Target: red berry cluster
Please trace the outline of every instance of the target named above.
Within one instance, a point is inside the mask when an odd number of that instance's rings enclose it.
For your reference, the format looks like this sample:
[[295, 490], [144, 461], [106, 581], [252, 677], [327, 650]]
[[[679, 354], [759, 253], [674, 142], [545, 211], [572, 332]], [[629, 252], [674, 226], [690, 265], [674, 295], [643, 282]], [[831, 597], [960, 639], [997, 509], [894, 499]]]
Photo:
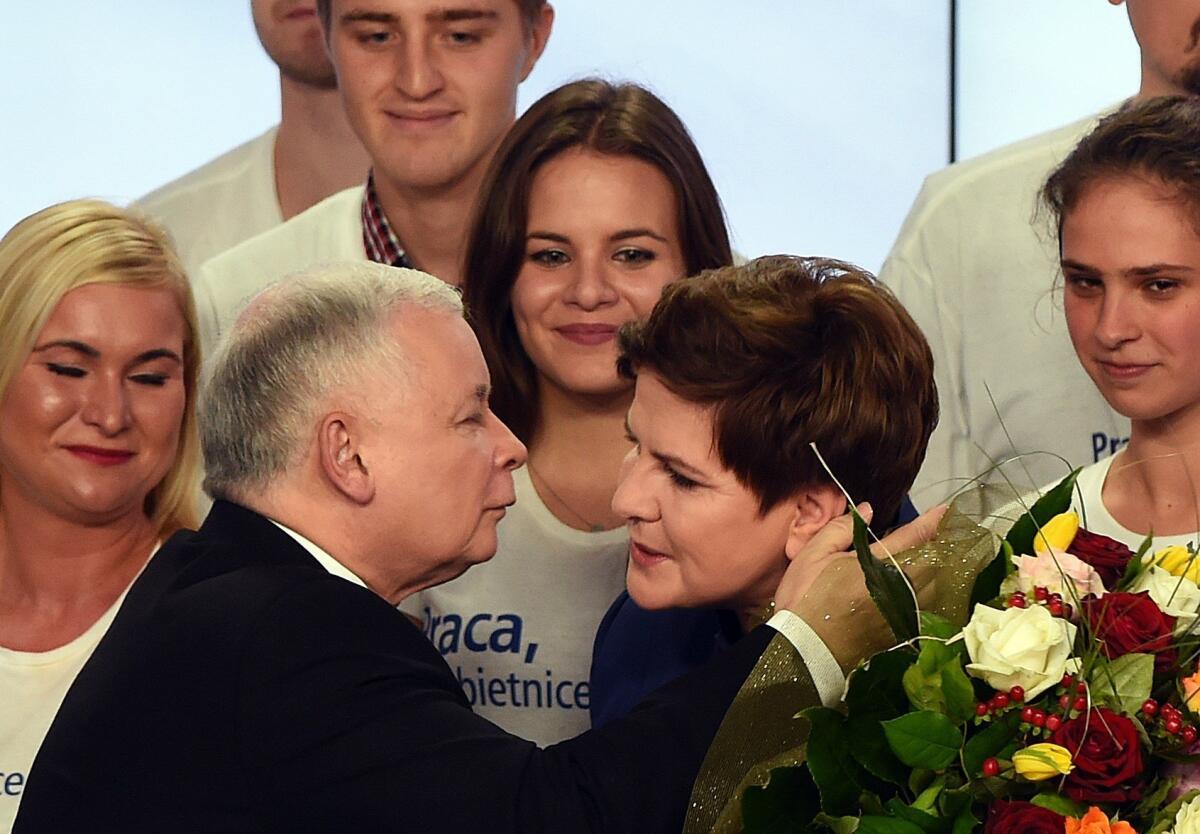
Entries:
[[1004, 713], [1010, 708], [1020, 707], [1021, 731], [1037, 736], [1047, 735], [1058, 729], [1064, 721], [1081, 713], [1088, 708], [1088, 684], [1083, 681], [1077, 681], [1073, 675], [1066, 673], [1059, 683], [1058, 711], [1051, 711], [1030, 705], [1024, 705], [1025, 693], [1019, 685], [1006, 692], [996, 692], [990, 699], [977, 703], [975, 708], [976, 722], [985, 722]]
[[[1061, 594], [1049, 592], [1045, 586], [1035, 586], [1034, 591], [1035, 602], [1046, 607], [1052, 616], [1070, 619], [1074, 612], [1073, 606], [1069, 603], [1064, 602]], [[1028, 607], [1029, 602], [1025, 593], [1018, 590], [1009, 595], [1006, 601], [1006, 607], [1023, 609]]]
[[1197, 740], [1198, 730], [1194, 725], [1185, 723], [1183, 714], [1175, 707], [1169, 703], [1159, 704], [1153, 699], [1147, 699], [1142, 705], [1140, 710], [1152, 730], [1155, 728], [1155, 718], [1159, 727], [1166, 735], [1177, 739], [1185, 745], [1189, 746]]
[[1024, 701], [1025, 695], [1024, 689], [1019, 686], [1014, 686], [1007, 692], [995, 692], [990, 699], [976, 703], [975, 710], [977, 718], [983, 718], [988, 716], [1001, 714], [1011, 707]]

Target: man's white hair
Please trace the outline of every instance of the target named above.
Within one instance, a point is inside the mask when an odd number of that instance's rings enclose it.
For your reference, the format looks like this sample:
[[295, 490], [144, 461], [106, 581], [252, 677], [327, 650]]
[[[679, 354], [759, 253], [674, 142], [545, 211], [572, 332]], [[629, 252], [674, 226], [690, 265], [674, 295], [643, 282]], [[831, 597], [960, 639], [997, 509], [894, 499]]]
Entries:
[[388, 322], [398, 307], [412, 305], [462, 316], [462, 300], [457, 290], [427, 273], [368, 262], [323, 264], [284, 278], [256, 295], [220, 344], [207, 369], [199, 401], [199, 426], [206, 474], [204, 488], [214, 498], [238, 498], [249, 490], [262, 489], [299, 459], [311, 440], [310, 434], [331, 392], [365, 384], [384, 361], [404, 361], [398, 343], [388, 334]]

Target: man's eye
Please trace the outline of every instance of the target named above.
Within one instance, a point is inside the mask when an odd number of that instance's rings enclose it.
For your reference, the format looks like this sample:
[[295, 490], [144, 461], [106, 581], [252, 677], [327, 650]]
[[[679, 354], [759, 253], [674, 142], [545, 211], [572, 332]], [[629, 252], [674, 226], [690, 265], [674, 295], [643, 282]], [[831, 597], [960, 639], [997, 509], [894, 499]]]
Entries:
[[450, 42], [456, 45], [471, 45], [481, 42], [481, 37], [478, 33], [462, 31], [457, 31], [448, 33], [447, 37]]
[[356, 37], [359, 42], [368, 45], [384, 45], [390, 40], [391, 34], [388, 30], [369, 30], [359, 32]]
[[47, 363], [46, 366], [53, 374], [74, 378], [82, 377], [86, 375], [86, 371], [82, 368], [75, 366], [65, 365], [57, 363]]

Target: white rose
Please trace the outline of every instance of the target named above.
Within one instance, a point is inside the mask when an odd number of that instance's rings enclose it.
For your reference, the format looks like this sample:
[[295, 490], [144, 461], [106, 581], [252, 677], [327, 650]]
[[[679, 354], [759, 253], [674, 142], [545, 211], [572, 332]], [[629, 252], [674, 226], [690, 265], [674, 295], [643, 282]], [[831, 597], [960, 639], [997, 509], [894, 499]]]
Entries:
[[1177, 618], [1175, 633], [1180, 634], [1187, 631], [1200, 610], [1200, 586], [1186, 577], [1175, 576], [1163, 568], [1152, 566], [1144, 570], [1130, 589], [1133, 593], [1147, 591], [1152, 599], [1165, 614]]
[[1171, 834], [1200, 834], [1200, 797], [1197, 797], [1181, 806], [1175, 818], [1174, 824], [1171, 830]]
[[1061, 680], [1065, 672], [1076, 632], [1076, 626], [1063, 619], [1053, 617], [1045, 607], [1036, 605], [1025, 608], [1009, 608], [1003, 611], [977, 604], [971, 618], [962, 633], [971, 662], [965, 667], [968, 673], [983, 680], [997, 690], [1006, 691], [1014, 686], [1022, 686], [1026, 699], [1031, 699]]

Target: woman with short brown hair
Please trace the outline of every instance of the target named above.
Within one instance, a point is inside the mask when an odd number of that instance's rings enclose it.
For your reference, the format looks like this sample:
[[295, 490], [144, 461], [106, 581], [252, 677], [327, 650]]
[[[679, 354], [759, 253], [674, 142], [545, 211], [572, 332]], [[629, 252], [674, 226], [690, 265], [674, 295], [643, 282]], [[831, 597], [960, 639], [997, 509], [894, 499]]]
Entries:
[[857, 502], [868, 502], [874, 518], [890, 522], [918, 471], [939, 412], [931, 352], [919, 328], [891, 293], [868, 273], [847, 263], [826, 259], [771, 256], [739, 266], [716, 269], [668, 287], [646, 321], [629, 325], [621, 332], [619, 368], [637, 383], [627, 425], [636, 447], [626, 461], [612, 505], [626, 518], [631, 540], [626, 594], [609, 610], [597, 639], [592, 676], [593, 720], [600, 725], [624, 713], [650, 691], [681, 674], [765, 618], [774, 592], [790, 561], [820, 528], [847, 510], [843, 489]]

